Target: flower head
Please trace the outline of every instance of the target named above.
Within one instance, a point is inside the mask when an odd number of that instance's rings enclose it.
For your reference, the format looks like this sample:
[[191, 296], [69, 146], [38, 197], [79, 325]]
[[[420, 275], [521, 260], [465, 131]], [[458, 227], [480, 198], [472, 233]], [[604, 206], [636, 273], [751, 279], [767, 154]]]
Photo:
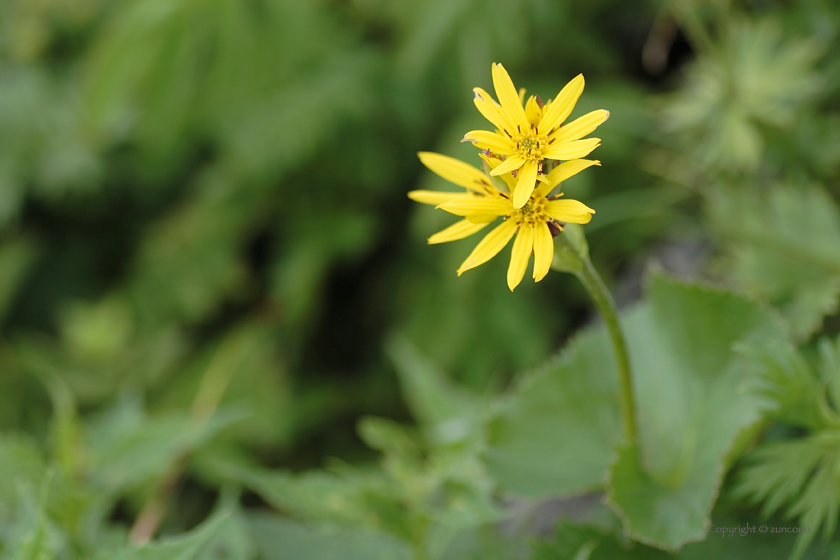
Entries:
[[[576, 200], [560, 199], [562, 193], [550, 196], [551, 191], [563, 181], [592, 165], [599, 165], [598, 161], [578, 159], [564, 163], [552, 170], [536, 188], [532, 188], [528, 199], [518, 208], [512, 203], [511, 193], [496, 189], [491, 176], [504, 163], [500, 159], [484, 154], [483, 158], [492, 169], [490, 175], [458, 160], [437, 154], [424, 152], [419, 154], [424, 164], [437, 174], [467, 189], [462, 193], [449, 193], [429, 191], [411, 191], [409, 197], [419, 202], [434, 205], [464, 219], [430, 237], [429, 244], [441, 243], [465, 238], [483, 229], [500, 217], [504, 220], [485, 236], [458, 269], [459, 275], [488, 261], [502, 250], [515, 236], [507, 278], [509, 288], [513, 290], [522, 280], [532, 253], [534, 254], [533, 278], [538, 281], [545, 277], [551, 265], [554, 252], [553, 234], [562, 230], [565, 223], [588, 223], [595, 211]], [[518, 182], [509, 171], [500, 175], [506, 183], [516, 185]]]
[[474, 88], [475, 96], [474, 103], [483, 116], [497, 128], [496, 133], [480, 130], [468, 132], [463, 140], [504, 157], [504, 161], [490, 173], [495, 176], [515, 172], [516, 181], [512, 202], [514, 209], [523, 208], [529, 201], [536, 182], [543, 173], [543, 163], [544, 159], [567, 161], [585, 157], [601, 143], [599, 138], [582, 138], [592, 132], [610, 116], [607, 110], [595, 110], [566, 125], [562, 124], [573, 109], [584, 87], [584, 77], [579, 75], [566, 85], [554, 99], [542, 104], [538, 98], [531, 96], [523, 108], [523, 100], [518, 94], [510, 77], [501, 64], [492, 64], [492, 75], [498, 103], [481, 88]]

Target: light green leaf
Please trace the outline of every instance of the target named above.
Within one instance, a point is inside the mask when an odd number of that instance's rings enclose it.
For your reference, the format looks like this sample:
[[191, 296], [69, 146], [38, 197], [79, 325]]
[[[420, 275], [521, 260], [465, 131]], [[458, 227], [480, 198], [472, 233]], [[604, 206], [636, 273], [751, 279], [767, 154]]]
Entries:
[[202, 560], [250, 560], [255, 558], [256, 551], [255, 544], [249, 530], [247, 520], [239, 503], [240, 497], [239, 490], [228, 487], [224, 487], [216, 509], [216, 516], [227, 516], [219, 529], [211, 537], [205, 548]]
[[821, 360], [821, 364], [820, 375], [823, 382], [828, 387], [828, 391], [831, 401], [834, 406], [835, 410], [840, 410], [840, 336], [834, 341], [827, 339], [822, 339], [819, 345]]
[[724, 270], [747, 291], [766, 300], [779, 309], [792, 326], [793, 332], [798, 338], [804, 339], [819, 327], [823, 316], [837, 310], [840, 291], [840, 214], [836, 203], [823, 188], [817, 185], [776, 185], [769, 190], [721, 189], [709, 198], [709, 208], [714, 225], [728, 245], [724, 247], [730, 257], [723, 264]]
[[737, 437], [760, 418], [758, 400], [745, 389], [750, 376], [742, 357], [733, 352], [732, 346], [738, 342], [755, 339], [785, 343], [784, 329], [774, 315], [733, 294], [701, 287], [683, 285], [658, 276], [651, 276], [648, 292], [649, 303], [627, 316], [624, 325], [630, 350], [637, 404], [640, 441], [637, 447], [622, 448], [610, 474], [609, 501], [621, 515], [627, 533], [634, 538], [667, 549], [677, 549], [687, 542], [707, 538], [706, 525], [720, 485], [727, 457]]
[[506, 491], [530, 497], [575, 494], [602, 487], [613, 452], [612, 447], [620, 435], [616, 369], [612, 348], [605, 330], [601, 328], [590, 330], [576, 337], [557, 358], [525, 379], [504, 405], [499, 415], [488, 426], [489, 443], [485, 456], [488, 470]]
[[334, 527], [322, 527], [310, 526], [273, 514], [256, 514], [249, 517], [249, 526], [261, 555], [264, 560], [411, 560], [415, 558], [407, 545], [388, 535], [376, 531], [339, 529]]
[[717, 47], [701, 53], [688, 68], [686, 84], [665, 105], [661, 114], [664, 128], [675, 132], [695, 159], [712, 167], [735, 169], [755, 169], [761, 159], [764, 143], [758, 122], [783, 127], [789, 127], [801, 106], [821, 88], [822, 81], [813, 67], [821, 49], [811, 40], [784, 35], [779, 21], [768, 18], [758, 21], [732, 18], [722, 30]]
[[399, 499], [403, 493], [411, 490], [399, 487], [378, 469], [372, 469], [368, 471], [346, 468], [337, 473], [321, 471], [309, 471], [301, 474], [253, 469], [236, 471], [229, 474], [253, 490], [274, 507], [311, 522], [332, 524], [351, 527], [365, 527], [390, 533], [406, 539], [411, 533], [408, 520], [409, 513], [405, 511]]
[[763, 413], [786, 424], [811, 429], [840, 426], [840, 419], [835, 412], [831, 410], [827, 402], [825, 389], [804, 358], [791, 344], [767, 343], [760, 341], [740, 346], [737, 350], [750, 356], [752, 366], [756, 374], [753, 390], [762, 400], [765, 407]]
[[[216, 515], [189, 533], [175, 537], [163, 539], [159, 542], [138, 547], [128, 547], [114, 551], [102, 551], [98, 556], [98, 560], [192, 560], [198, 558], [207, 543], [221, 528], [227, 521], [227, 515]], [[202, 555], [201, 558], [213, 558]]]
[[408, 460], [412, 462], [419, 462], [420, 454], [418, 443], [407, 428], [388, 419], [368, 416], [361, 419], [358, 425], [358, 432], [363, 441], [370, 447], [380, 451], [386, 455], [403, 460]]
[[462, 389], [451, 384], [444, 374], [439, 370], [426, 358], [418, 353], [404, 338], [396, 337], [389, 342], [387, 351], [396, 366], [404, 395], [415, 418], [427, 429], [431, 441], [440, 444], [460, 442], [476, 433], [480, 411], [478, 399]]
[[22, 437], [2, 436], [0, 440], [0, 522], [12, 516], [13, 505], [21, 484], [32, 485], [37, 484], [44, 475], [46, 467], [42, 454], [33, 443]]
[[826, 398], [825, 385], [834, 404], [837, 371], [836, 348], [832, 342], [823, 339], [820, 349], [822, 356], [822, 384], [810, 369], [802, 356], [793, 349], [779, 346], [763, 350], [769, 357], [769, 369], [763, 373], [759, 389], [772, 405], [771, 414], [786, 423], [795, 425], [812, 431], [808, 437], [769, 442], [758, 447], [749, 454], [735, 490], [735, 495], [755, 503], [763, 502], [762, 511], [765, 517], [784, 507], [787, 518], [797, 518], [799, 526], [811, 528], [798, 536], [793, 558], [801, 558], [821, 527], [827, 540], [835, 530], [840, 507], [840, 485], [837, 480], [837, 473], [840, 468], [840, 422], [836, 409], [830, 407]]
[[[527, 541], [526, 535], [518, 534], [511, 532], [500, 533], [497, 522], [465, 530], [446, 526], [442, 524], [432, 528], [429, 539], [430, 543], [428, 548], [433, 552], [429, 555], [437, 560], [509, 560], [513, 558], [519, 558], [518, 554], [524, 547]], [[442, 547], [438, 541], [446, 541]]]
[[114, 491], [137, 484], [150, 478], [161, 474], [183, 455], [193, 451], [220, 430], [243, 418], [243, 412], [232, 408], [223, 408], [206, 422], [197, 422], [187, 414], [177, 413], [148, 417], [136, 399], [126, 399], [98, 417], [92, 424], [88, 432], [90, 466], [95, 471], [98, 482]]
[[0, 526], [0, 551], [2, 560], [54, 560], [58, 558], [66, 544], [66, 536], [49, 520], [46, 510], [47, 493], [49, 489], [49, 481], [45, 480], [42, 484], [40, 497], [36, 497], [36, 492], [33, 486], [23, 484], [19, 486], [16, 517], [15, 522], [9, 529], [8, 534], [4, 535], [3, 526]]

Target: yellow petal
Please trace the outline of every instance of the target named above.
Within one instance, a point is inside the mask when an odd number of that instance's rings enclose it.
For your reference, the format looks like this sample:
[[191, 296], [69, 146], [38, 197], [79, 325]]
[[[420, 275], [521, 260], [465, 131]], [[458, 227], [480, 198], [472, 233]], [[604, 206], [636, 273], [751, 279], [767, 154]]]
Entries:
[[610, 115], [609, 111], [603, 110], [597, 110], [589, 113], [558, 129], [553, 136], [556, 142], [566, 142], [579, 139], [594, 131], [597, 127], [608, 119]]
[[518, 172], [517, 177], [518, 181], [513, 194], [513, 207], [517, 209], [522, 207], [528, 202], [535, 187], [536, 179], [538, 171], [538, 166], [536, 162], [531, 161], [527, 161]]
[[500, 216], [497, 214], [473, 214], [466, 216], [467, 220], [474, 224], [487, 224], [497, 219]]
[[474, 167], [454, 158], [435, 153], [427, 152], [418, 152], [419, 158], [424, 165], [435, 173], [448, 181], [460, 186], [482, 193], [486, 192], [487, 187], [493, 188], [491, 182], [483, 172]]
[[509, 138], [498, 134], [486, 131], [476, 130], [467, 133], [462, 141], [469, 141], [478, 147], [484, 149], [488, 149], [497, 154], [506, 155], [512, 154], [515, 150], [515, 146]]
[[479, 224], [475, 224], [467, 220], [462, 220], [429, 237], [428, 244], [437, 244], [462, 239], [475, 233], [487, 226], [487, 223]]
[[496, 157], [487, 155], [483, 152], [479, 153], [479, 157], [487, 163], [491, 170], [500, 165], [503, 160]]
[[534, 258], [533, 277], [537, 282], [544, 278], [551, 266], [554, 253], [553, 238], [549, 226], [545, 223], [535, 225], [534, 239], [533, 244]]
[[591, 215], [596, 212], [579, 201], [568, 199], [563, 199], [549, 202], [546, 206], [546, 212], [551, 218], [562, 222], [582, 224], [588, 223], [591, 219]]
[[507, 199], [501, 198], [477, 197], [471, 197], [469, 198], [457, 199], [449, 201], [438, 206], [440, 208], [446, 211], [459, 216], [484, 215], [508, 215], [512, 210], [510, 203]]
[[[550, 109], [551, 104], [552, 106], [552, 100], [550, 99], [548, 100], [543, 102], [542, 113], [542, 115], [545, 115]], [[544, 131], [548, 133], [548, 130]]]
[[506, 184], [508, 188], [510, 193], [514, 193], [517, 183], [517, 178], [510, 173], [507, 173], [500, 176]]
[[514, 155], [506, 159], [491, 171], [491, 176], [500, 176], [518, 169], [526, 162], [520, 155]]
[[539, 127], [540, 131], [546, 134], [559, 127], [566, 119], [573, 109], [584, 88], [584, 79], [582, 74], [579, 74], [562, 89], [548, 107], [543, 112], [543, 116], [540, 122]]
[[437, 206], [455, 199], [468, 197], [466, 193], [454, 193], [434, 191], [424, 190], [416, 190], [408, 192], [408, 197], [413, 200], [425, 204], [429, 204]]
[[509, 131], [512, 127], [501, 108], [486, 91], [477, 87], [473, 89], [475, 95], [474, 100], [474, 104], [482, 115], [499, 129]]
[[510, 262], [507, 274], [507, 283], [512, 292], [523, 278], [532, 252], [534, 239], [534, 227], [522, 225], [519, 231], [513, 245]]
[[513, 127], [519, 126], [527, 126], [527, 120], [519, 96], [509, 75], [501, 64], [493, 64], [492, 69], [492, 75], [494, 86], [498, 99], [507, 118]]
[[506, 245], [517, 230], [517, 225], [511, 220], [506, 220], [486, 235], [457, 270], [459, 276], [465, 271], [476, 267], [486, 262], [496, 255]]
[[545, 158], [559, 160], [571, 160], [584, 157], [600, 145], [600, 139], [596, 138], [588, 138], [559, 144], [555, 143], [544, 155]]
[[593, 165], [600, 165], [600, 161], [596, 160], [576, 159], [561, 164], [556, 167], [546, 176], [548, 180], [548, 184], [540, 185], [538, 189], [539, 193], [544, 196], [548, 194], [551, 190], [562, 182], [575, 175], [581, 171]]
[[[491, 175], [493, 170], [501, 164], [502, 160], [494, 157], [488, 156], [481, 152], [480, 157], [486, 162], [490, 169]], [[509, 192], [513, 192], [515, 188], [517, 180], [511, 173], [504, 173], [499, 176], [507, 185]]]
[[528, 100], [525, 107], [525, 111], [528, 122], [533, 124], [538, 125], [542, 115], [542, 110], [536, 100], [536, 96], [531, 96]]

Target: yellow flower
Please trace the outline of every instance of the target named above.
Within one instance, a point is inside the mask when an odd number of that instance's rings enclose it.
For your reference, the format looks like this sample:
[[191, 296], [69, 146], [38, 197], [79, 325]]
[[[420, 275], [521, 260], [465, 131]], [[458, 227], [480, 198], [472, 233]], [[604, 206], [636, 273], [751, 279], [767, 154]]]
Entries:
[[[491, 177], [479, 170], [458, 160], [437, 154], [424, 152], [419, 154], [422, 162], [431, 170], [448, 180], [467, 189], [464, 193], [451, 193], [419, 190], [410, 192], [408, 196], [416, 201], [434, 205], [464, 219], [430, 237], [429, 244], [448, 242], [467, 237], [483, 229], [499, 217], [504, 217], [504, 221], [488, 233], [456, 271], [459, 275], [488, 261], [502, 250], [516, 234], [506, 281], [512, 292], [522, 279], [533, 251], [534, 257], [533, 277], [537, 282], [546, 276], [553, 259], [554, 250], [552, 226], [561, 232], [563, 223], [588, 223], [595, 211], [578, 201], [559, 198], [562, 193], [549, 197], [550, 192], [564, 180], [593, 165], [601, 165], [598, 161], [578, 159], [561, 164], [550, 172], [520, 208], [514, 208], [509, 193], [500, 191], [493, 185]], [[501, 160], [484, 156], [494, 172], [501, 164]], [[509, 172], [501, 177], [515, 183]]]
[[517, 184], [513, 192], [513, 208], [521, 208], [529, 201], [536, 181], [542, 173], [543, 160], [548, 159], [565, 161], [585, 157], [600, 144], [600, 138], [581, 139], [593, 131], [610, 116], [607, 110], [595, 110], [566, 125], [562, 125], [573, 109], [584, 87], [584, 77], [579, 75], [566, 85], [553, 100], [541, 107], [537, 98], [531, 96], [524, 107], [511, 79], [501, 64], [492, 64], [493, 81], [499, 104], [481, 88], [474, 88], [475, 96], [474, 103], [484, 117], [497, 127], [496, 133], [480, 130], [468, 132], [462, 141], [471, 141], [474, 145], [505, 157], [504, 161], [490, 173], [495, 176], [516, 171]]

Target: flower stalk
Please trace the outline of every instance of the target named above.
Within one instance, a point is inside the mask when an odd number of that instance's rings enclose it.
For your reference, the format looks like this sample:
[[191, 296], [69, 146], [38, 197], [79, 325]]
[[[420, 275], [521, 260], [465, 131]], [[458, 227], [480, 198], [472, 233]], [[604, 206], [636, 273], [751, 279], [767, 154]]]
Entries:
[[566, 230], [555, 238], [558, 244], [563, 250], [562, 255], [573, 256], [577, 262], [570, 268], [567, 257], [560, 267], [559, 259], [555, 259], [555, 267], [574, 273], [584, 286], [595, 304], [607, 328], [614, 351], [618, 374], [624, 443], [629, 446], [635, 445], [638, 440], [631, 367], [625, 338], [620, 323], [616, 306], [612, 297], [589, 257], [585, 239], [581, 238], [577, 245]]

